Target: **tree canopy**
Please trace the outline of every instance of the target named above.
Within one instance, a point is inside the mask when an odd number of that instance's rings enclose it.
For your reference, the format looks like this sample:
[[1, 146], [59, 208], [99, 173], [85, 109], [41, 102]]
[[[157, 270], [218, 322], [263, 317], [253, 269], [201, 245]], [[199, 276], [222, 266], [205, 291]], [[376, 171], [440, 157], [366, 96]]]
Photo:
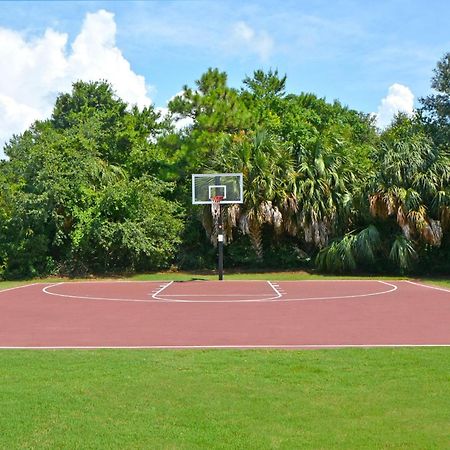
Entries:
[[[241, 89], [229, 87], [226, 73], [210, 68], [191, 87], [187, 86], [169, 104], [169, 114], [163, 117], [151, 106], [140, 110], [117, 97], [108, 81], [74, 82], [72, 91], [58, 96], [50, 119], [36, 122], [22, 134], [14, 136], [4, 149], [8, 159], [0, 163], [0, 278], [9, 278], [50, 274], [103, 273], [157, 270], [172, 265], [188, 269], [213, 267], [216, 238], [209, 208], [190, 205], [190, 174], [205, 172], [242, 172], [244, 176], [244, 204], [224, 207], [227, 266], [312, 268], [339, 273], [359, 271], [402, 273], [427, 270], [450, 271], [450, 53], [438, 62], [431, 82], [432, 94], [420, 100], [421, 104], [413, 117], [399, 114], [386, 130], [376, 130], [373, 117], [307, 92], [296, 94], [286, 92], [286, 77], [275, 70], [259, 70], [244, 78]], [[185, 128], [175, 126], [181, 120], [190, 122]]]
[[183, 226], [183, 209], [170, 198], [174, 186], [157, 178], [159, 146], [151, 140], [163, 130], [152, 107], [139, 111], [135, 108], [128, 109], [126, 104], [115, 96], [110, 86], [104, 82], [85, 83], [76, 82], [71, 93], [58, 96], [51, 120], [36, 123], [22, 135], [14, 137], [5, 149], [10, 159], [2, 164], [2, 212], [5, 216], [2, 222], [2, 260], [0, 264], [4, 276], [36, 275], [53, 271], [78, 272], [157, 269], [170, 263], [175, 253]]

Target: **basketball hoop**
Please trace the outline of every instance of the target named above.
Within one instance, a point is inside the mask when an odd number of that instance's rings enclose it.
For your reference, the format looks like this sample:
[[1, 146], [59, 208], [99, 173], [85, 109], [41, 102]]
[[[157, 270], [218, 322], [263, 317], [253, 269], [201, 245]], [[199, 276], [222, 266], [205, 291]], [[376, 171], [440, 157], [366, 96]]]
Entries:
[[220, 214], [220, 203], [223, 199], [224, 197], [220, 195], [216, 195], [216, 196], [211, 197], [211, 209], [212, 215], [215, 221], [217, 222], [219, 218]]
[[219, 280], [223, 280], [224, 235], [221, 205], [236, 204], [243, 204], [243, 173], [207, 173], [205, 174], [192, 174], [192, 205], [211, 205], [211, 213], [213, 222], [211, 232], [211, 236], [217, 236], [217, 240], [212, 239], [213, 243], [217, 243], [218, 251], [218, 270]]

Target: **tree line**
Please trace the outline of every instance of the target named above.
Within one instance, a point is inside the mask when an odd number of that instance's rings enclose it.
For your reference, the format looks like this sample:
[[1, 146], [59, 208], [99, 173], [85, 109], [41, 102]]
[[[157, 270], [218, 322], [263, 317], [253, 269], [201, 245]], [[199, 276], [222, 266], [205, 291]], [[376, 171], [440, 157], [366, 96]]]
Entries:
[[412, 117], [400, 113], [386, 130], [377, 130], [374, 117], [351, 109], [337, 101], [329, 102], [310, 93], [292, 94], [286, 92], [286, 78], [275, 71], [258, 70], [244, 79], [240, 90], [227, 85], [227, 74], [216, 69], [208, 69], [192, 87], [186, 86], [169, 104], [169, 113], [163, 116], [152, 106], [140, 110], [117, 97], [108, 81], [75, 82], [71, 92], [58, 95], [50, 119], [35, 122], [26, 132], [14, 136], [4, 148], [8, 159], [0, 163], [0, 279], [48, 275], [153, 271], [173, 266], [184, 269], [214, 268], [216, 236], [209, 208], [191, 205], [191, 173], [242, 172], [244, 176], [244, 203], [223, 208], [227, 267], [254, 268], [312, 268], [326, 272], [343, 273], [362, 272], [391, 273], [450, 272], [450, 52], [437, 63], [431, 82], [433, 94], [420, 99], [420, 106]]

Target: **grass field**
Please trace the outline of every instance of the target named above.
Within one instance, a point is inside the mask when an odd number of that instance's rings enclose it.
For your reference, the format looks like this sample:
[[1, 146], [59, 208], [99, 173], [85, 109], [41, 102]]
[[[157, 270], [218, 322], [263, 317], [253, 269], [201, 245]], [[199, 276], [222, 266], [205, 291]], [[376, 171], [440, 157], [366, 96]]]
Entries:
[[[243, 272], [225, 273], [224, 280], [268, 280], [272, 281], [295, 280], [310, 280], [355, 279], [368, 279], [391, 280], [409, 279], [408, 277], [390, 276], [363, 276], [359, 275], [353, 276], [339, 276], [305, 273], [307, 272], [286, 271], [282, 272]], [[110, 279], [119, 280], [123, 279], [141, 281], [164, 281], [173, 280], [178, 281], [201, 280], [217, 280], [217, 274], [211, 273], [195, 273], [185, 272], [170, 271], [145, 274], [139, 274], [128, 277], [116, 277], [112, 278], [104, 277], [98, 279]], [[10, 281], [0, 281], [0, 290], [34, 282], [44, 282], [55, 283], [61, 281], [80, 281], [93, 280], [96, 278], [72, 278], [50, 277], [30, 280]], [[422, 281], [447, 288], [450, 288], [450, 277], [437, 277], [433, 278], [425, 277], [420, 280]]]
[[450, 348], [359, 349], [302, 351], [125, 351], [109, 350], [85, 351], [0, 351], [0, 448], [5, 449], [81, 449], [88, 448], [129, 449], [267, 449], [271, 448], [344, 449], [450, 449]]

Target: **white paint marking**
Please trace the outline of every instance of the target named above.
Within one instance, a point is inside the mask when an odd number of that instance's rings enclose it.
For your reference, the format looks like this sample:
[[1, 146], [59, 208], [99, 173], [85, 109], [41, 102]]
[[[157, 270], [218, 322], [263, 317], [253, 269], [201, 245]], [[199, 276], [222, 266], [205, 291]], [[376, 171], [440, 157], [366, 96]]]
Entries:
[[392, 284], [385, 282], [377, 280], [372, 280], [384, 284], [386, 284], [392, 288], [384, 291], [376, 292], [361, 294], [350, 295], [338, 296], [316, 297], [292, 298], [283, 299], [283, 302], [298, 301], [304, 301], [327, 300], [350, 299], [357, 299], [367, 297], [380, 295], [390, 293], [395, 291], [399, 288]]
[[157, 299], [157, 295], [166, 289], [175, 282], [173, 280], [168, 283], [163, 285], [162, 284], [159, 290], [157, 290], [153, 295], [152, 293], [152, 298]]
[[[323, 279], [318, 278], [314, 279], [299, 279], [279, 280], [276, 282], [285, 283], [296, 283], [303, 282], [325, 282], [329, 283], [340, 282], [368, 282], [383, 281], [376, 278], [368, 279], [354, 279], [350, 278], [338, 279]], [[395, 282], [402, 281], [407, 281], [400, 279], [392, 279], [391, 281]], [[244, 281], [262, 281], [260, 280], [241, 280]], [[234, 281], [240, 281], [238, 280], [227, 280], [227, 282]]]
[[171, 297], [259, 297], [262, 295], [260, 294], [159, 294], [160, 297], [166, 297], [164, 296]]
[[10, 291], [12, 290], [24, 288], [40, 284], [41, 283], [30, 283], [32, 284], [27, 284], [13, 287], [0, 290], [0, 293]]
[[85, 296], [65, 294], [62, 294], [49, 291], [50, 288], [63, 284], [63, 282], [44, 287], [42, 291], [46, 294], [59, 297], [75, 299], [82, 300], [90, 300], [113, 301], [133, 302], [148, 303], [156, 303], [151, 300], [137, 299], [130, 298], [132, 299], [126, 298], [127, 299], [121, 298], [99, 297]]
[[277, 284], [275, 284], [269, 281], [267, 281], [267, 282], [272, 289], [274, 290], [277, 295], [276, 299], [277, 298], [281, 298], [282, 297], [282, 293], [278, 290], [279, 285]]
[[302, 349], [315, 348], [319, 349], [324, 348], [336, 349], [343, 348], [393, 348], [416, 347], [450, 347], [450, 344], [410, 344], [406, 343], [400, 344], [375, 344], [275, 344], [237, 345], [233, 344], [227, 345], [159, 345], [137, 346], [0, 346], [0, 350], [51, 350], [78, 349], [82, 350], [109, 349], [267, 349]]
[[[171, 296], [163, 297], [152, 297], [160, 302], [175, 303], [201, 303], [205, 304], [218, 303], [261, 303], [274, 301], [280, 298], [279, 296], [273, 297], [262, 298], [252, 299], [228, 300], [189, 300], [175, 299]], [[221, 297], [223, 296], [218, 296]]]
[[157, 293], [152, 296], [154, 299], [164, 301], [162, 302], [185, 303], [246, 303], [253, 302], [257, 303], [273, 301], [279, 299], [282, 295], [272, 284], [270, 281], [266, 281], [269, 285], [274, 291], [276, 295], [275, 297], [271, 297], [263, 298], [260, 297], [262, 294], [251, 294], [251, 296], [259, 296], [260, 298], [252, 299], [228, 300], [194, 300], [185, 300], [174, 298], [178, 296], [183, 297], [198, 297], [202, 296], [209, 297], [223, 297], [234, 296], [238, 297], [249, 296], [248, 294], [215, 294], [211, 295], [205, 294], [174, 294], [165, 294]]
[[406, 281], [407, 283], [421, 287], [432, 289], [445, 292], [450, 293], [450, 289], [443, 288], [435, 286], [432, 286], [415, 282], [410, 281]]
[[[269, 280], [267, 282], [277, 295], [274, 297], [251, 299], [231, 300], [189, 300], [175, 299], [171, 294], [160, 294], [171, 285], [175, 281], [171, 281], [152, 294], [152, 298], [160, 303], [247, 303], [252, 302], [259, 303], [275, 301], [282, 297], [283, 293], [279, 290]], [[292, 298], [284, 298], [282, 302], [328, 300], [356, 299], [386, 294], [396, 291], [398, 287], [390, 283], [378, 280], [371, 280], [391, 287], [392, 288], [384, 291], [361, 294], [338, 296], [314, 297]], [[48, 289], [64, 283], [64, 282], [51, 285], [44, 288], [43, 292], [50, 295], [62, 297], [86, 300], [118, 301], [127, 302], [152, 303], [153, 300], [126, 298], [95, 297], [87, 296], [81, 296], [66, 294], [61, 294], [52, 292]]]
[[159, 300], [163, 302], [174, 303], [231, 303], [265, 302], [272, 301], [279, 299], [282, 295], [272, 285], [269, 281], [267, 282], [276, 293], [276, 297], [259, 298], [253, 299], [227, 300], [194, 300], [185, 299], [173, 298], [174, 297], [228, 297], [235, 296], [239, 298], [250, 296], [255, 296], [260, 297], [261, 294], [196, 294], [163, 294], [161, 293], [167, 286], [152, 295], [155, 300]]

